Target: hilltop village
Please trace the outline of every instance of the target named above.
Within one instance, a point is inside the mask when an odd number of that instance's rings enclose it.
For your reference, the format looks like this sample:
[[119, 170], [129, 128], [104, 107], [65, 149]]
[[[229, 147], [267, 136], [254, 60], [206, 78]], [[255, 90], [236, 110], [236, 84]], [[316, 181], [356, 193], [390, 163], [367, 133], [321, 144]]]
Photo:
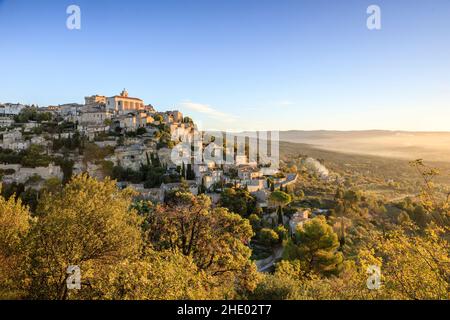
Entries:
[[[283, 154], [275, 152], [276, 138], [266, 139], [258, 131], [257, 156], [252, 145], [255, 133], [200, 132], [193, 120], [177, 110], [161, 111], [124, 91], [112, 97], [96, 95], [85, 97], [84, 105], [75, 103], [44, 107], [6, 103], [0, 105], [0, 206], [5, 239], [17, 239], [10, 236], [11, 225], [33, 221], [32, 235], [22, 240], [38, 239], [30, 257], [41, 264], [39, 278], [48, 281], [50, 295], [66, 274], [67, 266], [87, 252], [96, 257], [101, 243], [102, 258], [111, 258], [110, 243], [117, 243], [109, 271], [118, 270], [115, 279], [121, 279], [123, 275], [136, 277], [129, 297], [163, 299], [166, 291], [171, 292], [173, 281], [186, 281], [186, 289], [198, 281], [188, 277], [199, 276], [201, 287], [218, 289], [216, 293], [206, 288], [205, 297], [240, 297], [241, 292], [253, 299], [329, 298], [344, 297], [347, 291], [360, 297], [405, 297], [396, 277], [399, 264], [413, 274], [426, 269], [427, 279], [445, 274], [427, 287], [430, 297], [443, 297], [449, 293], [446, 289], [448, 269], [444, 264], [443, 273], [428, 269], [430, 265], [415, 263], [421, 259], [415, 256], [383, 266], [392, 291], [374, 291], [366, 284], [366, 257], [375, 262], [375, 254], [363, 250], [369, 245], [377, 245], [377, 239], [390, 230], [409, 227], [411, 221], [424, 230], [432, 221], [448, 227], [448, 211], [427, 213], [428, 208], [408, 197], [387, 201], [358, 187], [358, 183], [372, 183], [376, 178], [361, 178], [356, 171], [348, 174], [347, 161], [340, 167], [307, 151], [304, 146], [284, 147]], [[117, 288], [117, 292], [100, 297], [123, 297], [123, 283], [97, 285], [96, 280], [110, 283], [115, 278], [90, 277], [91, 288]], [[448, 262], [448, 247], [440, 246], [434, 241], [416, 237], [410, 248], [436, 248]], [[400, 240], [379, 248], [382, 257], [391, 254], [390, 246], [399, 245], [389, 259], [403, 259], [405, 236], [400, 236]], [[152, 280], [142, 282], [141, 265], [148, 265], [144, 277], [168, 273], [162, 278], [166, 289]], [[24, 288], [39, 298], [50, 296], [44, 287]], [[6, 274], [17, 276], [21, 260], [13, 260]], [[145, 259], [138, 252], [143, 239], [149, 244]], [[73, 255], [61, 260], [61, 256], [72, 253], [67, 245], [82, 244]], [[48, 256], [59, 271], [54, 275], [48, 273]], [[126, 261], [116, 263], [116, 253], [123, 251]], [[30, 278], [36, 277], [35, 263], [30, 263]], [[86, 270], [95, 258], [81, 264], [81, 270]], [[185, 288], [169, 298], [185, 296]], [[139, 256], [135, 267], [126, 263]], [[104, 272], [93, 264], [91, 272]], [[65, 254], [56, 255], [53, 248], [59, 248]], [[421, 161], [415, 163], [419, 171], [423, 170]], [[73, 296], [86, 291], [68, 293]], [[23, 283], [7, 280], [9, 284]]]
[[[218, 191], [222, 185], [245, 186], [251, 193], [257, 193], [262, 206], [266, 200], [265, 194], [271, 187], [269, 177], [277, 188], [284, 187], [295, 182], [296, 174], [281, 175], [275, 170], [268, 171], [240, 156], [235, 156], [232, 165], [218, 165], [213, 162], [194, 164], [175, 165], [171, 160], [171, 150], [179, 141], [171, 140], [174, 135], [192, 135], [196, 129], [193, 120], [178, 111], [156, 111], [152, 105], [146, 105], [143, 100], [129, 96], [125, 89], [118, 95], [110, 97], [96, 95], [85, 97], [85, 104], [74, 103], [40, 108], [16, 104], [8, 104], [0, 105], [0, 121], [2, 157], [0, 163], [4, 183], [35, 181], [34, 187], [40, 188], [38, 176], [43, 179], [55, 178], [64, 179], [70, 175], [85, 172], [94, 177], [101, 179], [107, 176], [111, 176], [118, 180], [121, 187], [130, 186], [139, 192], [142, 197], [154, 201], [164, 201], [164, 195], [166, 191], [180, 186], [182, 179], [193, 193]], [[11, 158], [20, 153], [27, 154], [30, 161], [26, 163], [11, 163]], [[150, 166], [154, 169], [145, 178], [139, 172]], [[72, 164], [68, 169], [67, 162]]]
[[297, 171], [273, 169], [250, 160], [246, 155], [234, 155], [232, 163], [199, 162], [176, 164], [171, 160], [172, 150], [181, 141], [174, 141], [173, 136], [192, 135], [197, 131], [194, 121], [179, 111], [158, 111], [141, 99], [130, 96], [124, 89], [120, 94], [109, 97], [98, 95], [86, 96], [84, 104], [73, 103], [44, 107], [29, 106], [18, 104], [0, 104], [0, 177], [5, 188], [11, 189], [9, 193], [29, 193], [30, 199], [43, 188], [58, 181], [67, 182], [72, 176], [85, 172], [99, 180], [109, 177], [115, 179], [119, 188], [130, 187], [138, 193], [138, 199], [155, 203], [163, 203], [170, 192], [182, 188], [187, 189], [193, 194], [206, 193], [215, 205], [247, 195], [253, 199], [246, 215], [257, 214], [274, 226], [278, 221], [290, 226], [293, 233], [298, 224], [308, 219], [310, 212], [302, 208], [288, 217], [279, 217], [277, 201], [271, 201], [272, 192], [291, 190], [298, 177]]

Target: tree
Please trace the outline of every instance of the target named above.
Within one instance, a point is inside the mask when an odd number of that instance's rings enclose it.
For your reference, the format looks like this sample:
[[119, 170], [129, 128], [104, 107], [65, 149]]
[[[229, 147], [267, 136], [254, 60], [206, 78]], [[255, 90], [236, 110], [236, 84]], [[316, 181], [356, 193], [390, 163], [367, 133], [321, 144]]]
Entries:
[[88, 299], [131, 300], [172, 300], [203, 299], [219, 299], [223, 298], [223, 291], [219, 288], [213, 288], [211, 276], [208, 276], [204, 271], [199, 271], [191, 257], [182, 254], [176, 251], [163, 251], [159, 252], [148, 248], [141, 259], [131, 260], [126, 260], [118, 264], [106, 266], [107, 271], [100, 273], [98, 277], [93, 278], [93, 286], [97, 289], [94, 291], [89, 291], [81, 297]]
[[107, 270], [106, 266], [115, 264], [125, 259], [133, 257], [137, 254], [141, 244], [141, 235], [140, 230], [141, 220], [133, 209], [130, 209], [133, 193], [129, 190], [119, 191], [114, 182], [107, 178], [101, 182], [84, 175], [80, 175], [73, 178], [60, 193], [43, 198], [37, 210], [39, 218], [37, 222], [30, 230], [31, 250], [29, 275], [32, 280], [29, 292], [30, 298], [59, 299], [66, 299], [71, 297], [66, 285], [67, 269], [70, 265], [78, 265], [82, 271], [82, 285], [95, 290], [92, 286], [95, 280], [93, 275], [102, 270]]
[[189, 117], [184, 117], [183, 119], [183, 123], [192, 124], [193, 124], [193, 120]]
[[210, 198], [205, 195], [196, 196], [185, 192], [178, 192], [167, 205], [158, 205], [148, 219], [148, 241], [158, 250], [167, 250], [178, 251], [187, 256], [191, 257], [199, 269], [214, 277], [218, 285], [230, 284], [230, 292], [242, 292], [246, 290], [252, 290], [256, 284], [256, 266], [250, 261], [251, 251], [247, 245], [253, 235], [252, 229], [247, 219], [246, 220], [222, 207], [212, 208]]
[[281, 242], [286, 239], [287, 239], [288, 234], [288, 230], [282, 225], [279, 225], [273, 230], [278, 234], [279, 238], [280, 242]]
[[112, 161], [102, 160], [100, 162], [101, 170], [104, 176], [112, 177], [113, 175], [114, 164]]
[[415, 223], [420, 227], [424, 229], [426, 228], [428, 224], [431, 220], [431, 217], [423, 206], [419, 204], [420, 205], [415, 206], [414, 210], [411, 212], [411, 216], [410, 216]]
[[265, 300], [301, 300], [309, 298], [307, 291], [308, 287], [317, 277], [314, 276], [307, 278], [304, 271], [302, 270], [300, 261], [296, 260], [292, 261], [283, 261], [283, 260], [276, 264], [275, 274], [268, 274], [263, 277], [256, 288], [251, 297], [252, 299]]
[[67, 183], [71, 178], [73, 173], [73, 168], [75, 163], [73, 160], [66, 158], [58, 157], [53, 160], [55, 160], [55, 164], [60, 166], [62, 171], [63, 171], [63, 183]]
[[346, 229], [345, 218], [348, 217], [353, 218], [358, 212], [359, 214], [358, 205], [361, 198], [360, 194], [352, 190], [343, 191], [340, 189], [338, 189], [335, 196], [336, 205], [334, 209], [335, 214], [340, 218], [339, 227], [339, 240], [342, 247], [345, 243], [346, 233]]
[[299, 283], [291, 278], [287, 277], [282, 277], [277, 274], [264, 274], [261, 280], [254, 291], [249, 297], [253, 300], [294, 300], [299, 299], [300, 295], [300, 288]]
[[62, 181], [55, 177], [54, 177], [46, 179], [42, 188], [42, 191], [45, 192], [52, 193], [57, 194], [55, 193], [61, 192], [63, 186], [62, 185]]
[[44, 153], [44, 149], [42, 146], [32, 144], [28, 149], [21, 152], [22, 157], [21, 162], [22, 165], [26, 167], [33, 167], [31, 168], [40, 167], [47, 167], [53, 159], [49, 156], [42, 153]]
[[422, 211], [418, 214], [419, 224], [423, 224], [432, 221], [439, 226], [447, 229], [447, 233], [450, 225], [450, 192], [446, 191], [443, 195], [433, 182], [435, 178], [440, 175], [439, 170], [425, 165], [422, 159], [414, 160], [410, 164], [417, 172], [423, 181], [423, 186], [420, 195], [420, 204], [425, 210], [427, 214], [425, 217]]
[[300, 200], [302, 200], [305, 196], [305, 194], [303, 190], [299, 190], [295, 192], [296, 197]]
[[383, 290], [389, 299], [406, 299], [421, 300], [425, 299], [442, 300], [449, 300], [450, 266], [450, 246], [443, 236], [445, 232], [442, 228], [432, 225], [423, 232], [414, 225], [405, 223], [381, 237], [373, 239], [372, 249], [362, 250], [360, 256], [366, 265], [372, 264], [379, 265], [382, 271], [382, 278]]
[[23, 206], [20, 199], [16, 201], [14, 197], [10, 197], [8, 201], [0, 195], [0, 299], [5, 298], [17, 298], [21, 293], [24, 283], [23, 279], [24, 266], [26, 259], [26, 253], [25, 240], [30, 227], [31, 217], [28, 208]]
[[109, 146], [104, 147], [100, 147], [94, 143], [87, 143], [84, 148], [84, 155], [83, 159], [84, 163], [85, 163], [104, 160], [108, 155], [114, 154], [114, 148]]
[[49, 112], [40, 112], [38, 108], [34, 106], [30, 106], [32, 107], [27, 107], [22, 110], [21, 111], [14, 119], [17, 122], [22, 123], [26, 123], [30, 121], [38, 121], [36, 122], [50, 121], [52, 118], [52, 114]]
[[260, 230], [262, 225], [261, 220], [261, 219], [258, 215], [254, 214], [251, 214], [248, 218], [249, 221], [251, 225], [254, 232], [258, 231]]
[[279, 235], [272, 229], [266, 228], [264, 228], [260, 230], [259, 234], [259, 238], [262, 243], [267, 246], [272, 247], [276, 245], [279, 241]]
[[338, 274], [341, 268], [343, 257], [342, 253], [337, 251], [339, 247], [339, 243], [337, 235], [333, 231], [332, 227], [327, 224], [325, 217], [319, 216], [306, 222], [296, 231], [295, 238], [289, 241], [284, 253], [284, 259], [293, 260], [299, 259], [302, 263], [303, 270], [306, 272], [313, 272], [325, 275]]
[[269, 200], [272, 204], [277, 206], [279, 215], [278, 219], [279, 221], [278, 222], [279, 224], [283, 224], [283, 207], [284, 207], [292, 201], [292, 197], [288, 194], [282, 191], [277, 190], [273, 192], [272, 192], [269, 198]]
[[138, 135], [142, 135], [148, 132], [147, 131], [145, 128], [141, 127], [137, 129], [136, 134]]
[[186, 167], [186, 180], [194, 180], [196, 176], [194, 170], [192, 168], [192, 164], [188, 163]]
[[318, 275], [306, 273], [303, 269], [299, 260], [292, 261], [282, 261], [276, 265], [276, 269], [274, 275], [266, 275], [259, 283], [251, 298], [256, 299], [301, 300], [332, 300], [381, 299], [385, 298], [380, 290], [368, 290], [366, 285], [367, 277], [365, 270], [362, 266], [358, 266], [350, 260], [344, 263], [343, 270], [338, 277], [335, 276], [326, 278], [320, 277]]
[[238, 214], [244, 217], [247, 217], [256, 211], [256, 198], [251, 195], [248, 190], [237, 188], [225, 188], [221, 194], [219, 205], [230, 210], [230, 211]]

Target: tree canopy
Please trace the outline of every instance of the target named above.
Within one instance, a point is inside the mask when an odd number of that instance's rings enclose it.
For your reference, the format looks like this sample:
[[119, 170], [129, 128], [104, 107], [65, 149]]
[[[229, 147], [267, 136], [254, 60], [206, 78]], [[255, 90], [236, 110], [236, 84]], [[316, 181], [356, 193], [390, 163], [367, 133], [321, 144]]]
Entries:
[[338, 274], [341, 268], [343, 260], [342, 252], [338, 252], [339, 244], [338, 238], [331, 226], [329, 226], [323, 216], [319, 216], [306, 222], [302, 226], [297, 229], [295, 236], [288, 244], [283, 257], [289, 260], [299, 259], [302, 263], [303, 269], [307, 272], [313, 272], [326, 275], [334, 274]]
[[223, 287], [225, 283], [234, 285], [236, 282], [238, 290], [251, 289], [255, 286], [256, 276], [256, 267], [249, 259], [251, 255], [251, 251], [247, 245], [253, 235], [252, 229], [249, 221], [221, 207], [213, 208], [209, 197], [205, 195], [195, 196], [186, 192], [178, 192], [173, 201], [166, 205], [157, 206], [152, 214], [148, 215], [147, 220], [149, 241], [159, 250], [174, 250], [191, 257], [198, 268], [215, 278], [217, 284]]

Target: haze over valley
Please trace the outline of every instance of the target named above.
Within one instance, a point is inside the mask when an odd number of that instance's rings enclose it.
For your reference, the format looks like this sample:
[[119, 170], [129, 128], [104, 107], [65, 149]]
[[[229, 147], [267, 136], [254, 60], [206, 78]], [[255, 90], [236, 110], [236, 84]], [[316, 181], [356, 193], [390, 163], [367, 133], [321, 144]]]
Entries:
[[450, 162], [450, 132], [423, 132], [389, 131], [374, 130], [366, 131], [306, 131], [295, 130], [280, 132], [280, 140], [288, 142], [308, 144], [316, 148], [325, 150], [356, 154], [379, 156], [408, 160], [423, 159], [429, 161]]

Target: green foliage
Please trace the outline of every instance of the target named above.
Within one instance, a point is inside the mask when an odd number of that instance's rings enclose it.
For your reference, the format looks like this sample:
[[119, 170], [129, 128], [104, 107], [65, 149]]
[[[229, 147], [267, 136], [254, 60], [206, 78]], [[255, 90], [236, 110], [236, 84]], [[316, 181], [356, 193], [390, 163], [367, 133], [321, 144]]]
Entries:
[[339, 244], [338, 238], [331, 227], [327, 224], [326, 220], [323, 216], [319, 216], [304, 223], [302, 227], [297, 230], [294, 239], [289, 241], [284, 253], [284, 259], [291, 260], [299, 259], [302, 263], [303, 269], [307, 272], [313, 272], [325, 275], [338, 274], [341, 269], [343, 258], [342, 253], [337, 251]]
[[137, 135], [142, 135], [146, 133], [147, 132], [145, 128], [141, 127], [137, 129], [136, 132]]
[[183, 123], [193, 124], [194, 123], [192, 119], [193, 118], [188, 117], [184, 117], [183, 119]]
[[63, 173], [63, 183], [67, 183], [72, 177], [74, 164], [75, 164], [73, 160], [66, 158], [58, 157], [53, 159], [56, 165], [60, 166]]
[[260, 217], [256, 214], [251, 214], [248, 218], [249, 221], [252, 227], [253, 231], [257, 232], [258, 231], [260, 230], [262, 226], [262, 222]]
[[275, 275], [269, 274], [264, 274], [262, 278], [254, 292], [250, 296], [250, 298], [256, 300], [295, 300], [299, 298], [299, 283], [291, 278], [282, 277], [276, 274]]
[[244, 217], [248, 217], [250, 215], [256, 212], [256, 198], [251, 195], [248, 190], [237, 188], [225, 188], [221, 194], [219, 205], [228, 209], [232, 212], [236, 213]]
[[31, 145], [27, 150], [23, 150], [19, 152], [16, 152], [12, 150], [4, 149], [0, 149], [0, 163], [15, 164], [20, 164], [25, 167], [33, 168], [38, 167], [46, 167], [52, 162], [54, 162], [58, 159], [45, 153], [45, 151], [43, 147], [39, 145]]
[[104, 175], [105, 176], [113, 177], [114, 171], [114, 163], [110, 161], [103, 160], [101, 161], [100, 162], [102, 172]]
[[151, 159], [148, 159], [148, 165], [142, 165], [137, 171], [130, 168], [124, 168], [120, 166], [114, 166], [111, 171], [111, 177], [119, 181], [126, 181], [137, 184], [139, 183], [143, 183], [145, 188], [152, 188], [159, 187], [163, 183], [180, 182], [180, 177], [176, 174], [167, 174], [165, 168], [161, 167], [158, 159], [152, 156]]
[[113, 266], [106, 266], [106, 272], [102, 272], [93, 278], [93, 285], [96, 289], [95, 292], [81, 295], [86, 299], [131, 300], [166, 300], [207, 299], [218, 299], [223, 298], [223, 293], [219, 290], [213, 287], [213, 279], [204, 272], [199, 270], [190, 257], [183, 255], [176, 251], [156, 251], [147, 249], [143, 257], [137, 260], [126, 260]]
[[263, 244], [269, 247], [273, 247], [274, 246], [278, 243], [280, 239], [278, 233], [277, 233], [272, 229], [266, 228], [264, 228], [260, 230], [259, 235], [259, 239], [261, 242]]
[[66, 150], [70, 150], [72, 151], [77, 149], [82, 148], [83, 144], [82, 138], [77, 130], [71, 137], [67, 138], [62, 138], [54, 139], [52, 143], [52, 147], [53, 151], [58, 151], [64, 148]]
[[170, 132], [170, 129], [165, 126], [163, 126], [160, 130], [159, 143], [158, 141], [157, 147], [158, 149], [165, 148], [173, 148], [175, 145], [174, 141], [170, 140], [172, 139]]
[[109, 146], [103, 147], [104, 148], [98, 146], [97, 144], [89, 142], [84, 145], [83, 158], [84, 163], [91, 162], [98, 162], [103, 160], [107, 157], [113, 154], [114, 154], [114, 147]]
[[163, 119], [162, 115], [158, 114], [154, 116], [154, 120], [158, 122], [162, 122], [163, 120]]
[[39, 167], [47, 167], [52, 161], [52, 157], [48, 155], [44, 154], [44, 150], [42, 146], [36, 145], [31, 145], [26, 151], [22, 151], [21, 154], [23, 155], [21, 160], [21, 164], [25, 167], [32, 167], [30, 168]]
[[286, 300], [341, 300], [372, 299], [383, 298], [383, 295], [378, 290], [368, 290], [366, 286], [367, 276], [363, 267], [359, 266], [352, 262], [345, 262], [343, 269], [339, 277], [321, 277], [315, 274], [311, 274], [305, 273], [302, 269], [302, 263], [297, 260], [292, 261], [282, 261], [277, 264], [275, 273], [272, 275], [267, 275], [259, 282], [258, 286], [250, 298], [267, 300], [271, 299]]
[[[270, 230], [265, 224], [260, 210], [254, 208], [246, 190], [235, 189], [225, 190], [219, 205], [214, 206], [206, 195], [195, 196], [189, 193], [187, 183], [171, 193], [166, 204], [156, 205], [146, 201], [135, 202], [136, 193], [127, 189], [119, 191], [111, 179], [98, 181], [85, 175], [75, 177], [65, 185], [56, 178], [45, 181], [40, 192], [18, 183], [3, 186], [0, 198], [0, 299], [231, 299], [235, 298], [274, 299], [449, 299], [450, 260], [448, 211], [448, 198], [439, 194], [429, 179], [436, 177], [434, 171], [425, 170], [420, 162], [415, 164], [425, 176], [425, 189], [418, 199], [405, 199], [391, 204], [353, 187], [349, 189], [324, 188], [327, 198], [321, 192], [311, 196], [311, 189], [305, 188], [306, 200], [293, 202], [282, 194], [270, 199], [281, 211], [288, 203], [291, 209], [307, 204], [327, 206], [333, 210], [328, 219], [320, 216], [305, 222], [286, 243], [282, 261], [277, 264], [274, 274], [259, 274], [251, 257], [258, 259], [265, 258], [272, 253], [272, 248], [288, 238], [286, 229], [282, 224]], [[124, 172], [124, 168], [111, 168], [119, 171], [118, 176], [137, 181], [158, 181], [166, 179], [165, 171], [155, 156], [149, 154], [147, 164], [137, 172]], [[68, 265], [80, 265], [82, 272], [82, 290], [67, 291], [65, 283]], [[40, 162], [45, 157], [44, 150], [34, 147], [21, 153], [0, 149], [0, 156], [21, 162], [26, 154], [28, 163], [34, 155]], [[382, 273], [381, 290], [367, 290], [367, 267], [371, 265], [380, 265]], [[346, 240], [340, 245], [337, 234], [343, 231]], [[50, 159], [59, 165], [69, 159]]]
[[277, 234], [278, 236], [280, 241], [286, 240], [288, 235], [288, 230], [282, 225], [278, 225], [274, 230]]
[[274, 205], [280, 206], [284, 206], [291, 202], [292, 201], [292, 197], [288, 194], [282, 191], [278, 190], [272, 192], [269, 199]]
[[140, 220], [135, 211], [129, 209], [131, 204], [132, 194], [128, 191], [118, 191], [114, 182], [107, 179], [103, 182], [96, 181], [85, 175], [75, 177], [60, 193], [43, 199], [38, 208], [39, 221], [30, 229], [31, 252], [30, 259], [32, 267], [29, 271], [29, 276], [32, 280], [29, 289], [29, 296], [33, 298], [56, 299], [66, 299], [70, 297], [65, 281], [67, 277], [67, 268], [71, 265], [78, 265], [83, 271], [83, 282], [87, 283], [94, 282], [93, 273], [111, 264], [117, 263], [124, 259], [136, 256], [141, 246]]
[[21, 111], [15, 118], [14, 120], [19, 123], [26, 123], [32, 121], [40, 122], [53, 120], [52, 119], [52, 114], [48, 112], [41, 112], [35, 107], [27, 107]]
[[210, 198], [204, 195], [194, 196], [189, 193], [179, 192], [170, 204], [157, 206], [154, 211], [148, 218], [149, 228], [148, 232], [149, 240], [157, 250], [176, 250], [187, 256], [191, 257], [199, 269], [214, 277], [218, 284], [224, 287], [228, 286], [226, 291], [233, 292], [241, 292], [254, 289], [257, 277], [255, 265], [249, 259], [252, 251], [246, 246], [253, 235], [252, 228], [247, 220], [223, 208], [212, 208]]
[[0, 163], [13, 164], [20, 164], [21, 162], [22, 156], [18, 153], [12, 150], [8, 149], [4, 149], [0, 148]]

